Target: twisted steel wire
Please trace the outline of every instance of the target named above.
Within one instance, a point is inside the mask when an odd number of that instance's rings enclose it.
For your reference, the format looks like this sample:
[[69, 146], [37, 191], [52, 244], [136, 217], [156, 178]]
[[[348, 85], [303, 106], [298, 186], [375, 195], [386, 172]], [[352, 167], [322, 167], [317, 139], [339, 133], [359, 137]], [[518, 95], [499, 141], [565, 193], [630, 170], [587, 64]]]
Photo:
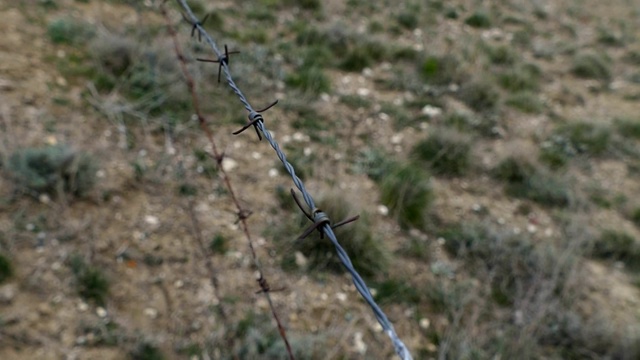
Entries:
[[[385, 314], [375, 301], [365, 282], [354, 267], [348, 255], [339, 243], [332, 229], [329, 224], [325, 224], [321, 229], [327, 236], [333, 244], [341, 261], [351, 275], [354, 285], [363, 298], [371, 308], [375, 316], [385, 332], [392, 342], [396, 353], [402, 360], [411, 360], [412, 357], [408, 349], [398, 336], [393, 326]], [[315, 203], [312, 197], [307, 191], [301, 179], [296, 175], [295, 170], [291, 164], [287, 161], [285, 153], [281, 150], [279, 145], [265, 126], [264, 121], [259, 121], [255, 124], [263, 134], [292, 178], [295, 185], [300, 191], [306, 204], [307, 204], [311, 210], [315, 208]], [[195, 29], [203, 36], [205, 40], [212, 48], [218, 58], [222, 59], [224, 55], [220, 50], [214, 40], [205, 30], [186, 2], [186, 0], [177, 0], [180, 5], [187, 14], [187, 18]], [[228, 84], [234, 92], [249, 114], [249, 119], [252, 121], [261, 116], [252, 106], [232, 78], [227, 62], [221, 62], [223, 71]]]

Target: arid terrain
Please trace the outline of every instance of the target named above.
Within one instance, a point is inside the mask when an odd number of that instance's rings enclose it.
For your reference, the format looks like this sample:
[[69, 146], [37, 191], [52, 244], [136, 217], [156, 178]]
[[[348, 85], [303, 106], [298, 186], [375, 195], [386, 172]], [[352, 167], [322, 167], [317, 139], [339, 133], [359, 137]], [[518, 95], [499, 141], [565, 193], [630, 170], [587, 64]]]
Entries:
[[[189, 4], [220, 48], [228, 47], [231, 75], [256, 110], [278, 100], [278, 104], [263, 113], [265, 127], [271, 131], [309, 191], [334, 222], [359, 213], [359, 221], [336, 228], [338, 238], [415, 359], [640, 359], [640, 80], [640, 2], [632, 0], [445, 1], [287, 0], [229, 1], [191, 0]], [[342, 267], [329, 240], [316, 233], [298, 240], [309, 224], [289, 194], [294, 184], [266, 140], [259, 141], [253, 128], [233, 136], [247, 121], [247, 112], [223, 79], [218, 83], [218, 63], [195, 61], [217, 57], [172, 0], [164, 5], [183, 54], [177, 54], [158, 0], [0, 0], [0, 321], [0, 359], [289, 359], [268, 302], [257, 281], [261, 273], [269, 283], [271, 299], [297, 359], [391, 359], [395, 349]], [[183, 58], [216, 149], [200, 125], [179, 59]]]

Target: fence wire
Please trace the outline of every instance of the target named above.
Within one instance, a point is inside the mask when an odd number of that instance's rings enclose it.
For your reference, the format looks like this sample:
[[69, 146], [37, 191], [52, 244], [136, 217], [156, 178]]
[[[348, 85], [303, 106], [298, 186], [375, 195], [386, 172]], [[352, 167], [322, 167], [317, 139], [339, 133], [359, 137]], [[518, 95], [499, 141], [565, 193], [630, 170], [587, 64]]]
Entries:
[[[206, 31], [185, 0], [176, 0], [184, 10], [186, 18], [197, 32], [198, 37], [202, 36], [211, 47], [220, 61], [220, 66], [225, 76], [227, 83], [237, 96], [248, 112], [249, 119], [269, 143], [292, 178], [294, 184], [300, 191], [306, 204], [312, 209], [316, 209], [315, 203], [312, 197], [307, 191], [301, 179], [297, 176], [293, 167], [287, 160], [285, 154], [266, 128], [261, 114], [252, 107], [247, 99], [232, 78], [227, 60], [227, 54], [221, 51], [217, 44]], [[365, 282], [353, 266], [349, 256], [339, 243], [337, 238], [330, 225], [326, 222], [320, 229], [332, 242], [342, 263], [350, 274], [356, 288], [363, 298], [371, 308], [375, 316], [385, 332], [391, 340], [397, 355], [404, 360], [412, 359], [410, 352], [398, 336], [393, 326], [385, 314], [375, 301]]]

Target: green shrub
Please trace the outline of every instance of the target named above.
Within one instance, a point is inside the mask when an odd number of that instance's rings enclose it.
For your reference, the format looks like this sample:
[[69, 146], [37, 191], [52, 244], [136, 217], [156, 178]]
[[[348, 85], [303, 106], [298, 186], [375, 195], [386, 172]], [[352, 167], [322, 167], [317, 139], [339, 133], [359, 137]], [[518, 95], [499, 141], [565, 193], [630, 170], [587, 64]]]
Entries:
[[414, 146], [412, 153], [415, 159], [428, 165], [433, 173], [439, 175], [447, 175], [456, 176], [463, 175], [469, 167], [470, 163], [470, 154], [471, 146], [469, 140], [457, 133], [445, 131], [431, 133], [429, 137], [421, 141]]
[[503, 89], [511, 91], [538, 91], [541, 74], [541, 70], [536, 66], [532, 64], [526, 64], [528, 65], [523, 65], [503, 71], [498, 76], [498, 83]]
[[460, 64], [456, 57], [449, 55], [443, 56], [428, 56], [422, 63], [420, 70], [421, 75], [428, 83], [436, 85], [446, 85], [458, 82], [462, 79], [463, 75], [460, 70]]
[[482, 11], [476, 11], [465, 20], [465, 24], [475, 28], [489, 28], [493, 25], [490, 17], [486, 12]]
[[506, 98], [505, 104], [511, 107], [519, 110], [525, 113], [532, 113], [530, 114], [540, 113], [544, 109], [544, 105], [538, 98], [535, 94], [527, 91], [521, 91], [523, 92], [518, 92], [511, 95]]
[[293, 87], [312, 94], [318, 94], [329, 91], [331, 87], [330, 79], [326, 76], [322, 68], [315, 66], [310, 66], [308, 67], [303, 67], [294, 73], [288, 75], [285, 80], [286, 84]]
[[365, 67], [370, 67], [375, 63], [386, 57], [387, 51], [381, 43], [370, 41], [352, 44], [346, 54], [342, 54], [343, 61], [339, 64], [341, 69], [347, 71], [355, 71], [353, 72], [362, 71]]
[[397, 164], [382, 176], [380, 188], [382, 203], [388, 207], [393, 215], [395, 216], [402, 227], [407, 227], [424, 228], [426, 219], [427, 211], [433, 201], [434, 197], [430, 183], [429, 175], [419, 167], [412, 164]]
[[369, 176], [373, 180], [379, 183], [383, 180], [384, 176], [394, 169], [397, 164], [381, 151], [375, 147], [361, 152], [354, 166], [354, 171], [357, 173], [363, 173]]
[[620, 135], [624, 136], [629, 138], [640, 139], [640, 118], [635, 120], [630, 118], [616, 118], [614, 121], [616, 127]]
[[227, 252], [228, 248], [228, 241], [225, 237], [220, 234], [216, 234], [210, 242], [209, 247], [209, 248], [213, 253], [218, 254], [224, 254]]
[[640, 227], [640, 207], [638, 207], [632, 210], [630, 218], [636, 226]]
[[612, 76], [609, 60], [602, 55], [590, 53], [584, 53], [576, 56], [573, 61], [572, 69], [572, 73], [580, 78], [595, 79], [605, 81], [611, 80]]
[[106, 277], [101, 270], [93, 266], [87, 264], [80, 255], [73, 255], [68, 261], [68, 265], [75, 277], [79, 294], [85, 299], [94, 301], [97, 305], [104, 305], [109, 291], [109, 283]]
[[147, 341], [142, 341], [128, 354], [132, 360], [161, 360], [166, 359], [162, 352], [158, 347], [151, 343]]
[[13, 268], [10, 261], [8, 257], [2, 253], [0, 253], [0, 284], [7, 280], [9, 278], [13, 275]]
[[87, 24], [80, 23], [72, 19], [65, 18], [63, 19], [58, 19], [53, 21], [48, 24], [47, 32], [50, 39], [54, 44], [70, 44], [68, 45], [78, 44], [84, 42], [93, 36], [94, 32], [92, 28]]
[[41, 193], [59, 194], [65, 192], [79, 196], [86, 195], [95, 183], [97, 167], [93, 158], [86, 154], [74, 151], [65, 146], [50, 146], [42, 148], [29, 148], [16, 151], [10, 158], [8, 164], [8, 169], [18, 185], [26, 190]]
[[596, 155], [600, 155], [606, 151], [609, 148], [611, 136], [611, 132], [609, 128], [591, 123], [585, 122], [574, 122], [559, 127], [555, 132], [556, 135], [566, 138], [575, 152], [579, 154]]
[[474, 80], [462, 86], [460, 93], [460, 99], [472, 109], [479, 112], [486, 112], [495, 110], [499, 102], [500, 95], [493, 83], [487, 80]]
[[414, 12], [406, 11], [401, 13], [396, 16], [396, 19], [399, 25], [406, 29], [411, 30], [415, 29], [418, 25], [418, 17], [416, 13]]
[[484, 49], [491, 63], [497, 65], [512, 65], [516, 62], [517, 58], [516, 54], [511, 47], [503, 45], [495, 46], [485, 45]]
[[373, 285], [377, 292], [374, 297], [377, 302], [392, 303], [398, 303], [419, 304], [422, 299], [422, 293], [413, 285], [408, 282], [404, 279], [388, 279], [384, 281]]
[[617, 230], [605, 229], [601, 234], [599, 238], [595, 240], [591, 254], [593, 257], [617, 261], [621, 261], [634, 270], [640, 269], [640, 244], [630, 235], [628, 233]]
[[567, 184], [548, 174], [522, 158], [508, 157], [499, 164], [494, 170], [494, 174], [496, 178], [506, 182], [506, 193], [511, 196], [528, 199], [547, 206], [568, 206], [570, 199], [569, 189]]

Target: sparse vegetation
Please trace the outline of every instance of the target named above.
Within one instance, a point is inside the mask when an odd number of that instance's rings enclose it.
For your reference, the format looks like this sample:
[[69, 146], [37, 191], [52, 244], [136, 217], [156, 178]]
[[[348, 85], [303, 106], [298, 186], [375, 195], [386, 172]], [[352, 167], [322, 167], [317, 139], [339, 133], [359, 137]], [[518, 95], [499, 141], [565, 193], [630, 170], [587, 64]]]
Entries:
[[506, 184], [505, 190], [508, 195], [520, 198], [529, 199], [543, 205], [552, 206], [568, 206], [570, 199], [569, 188], [566, 184], [557, 178], [545, 172], [531, 162], [521, 157], [508, 157], [501, 162], [494, 171], [495, 177], [500, 180], [504, 181]]
[[433, 174], [457, 176], [464, 175], [469, 168], [470, 164], [470, 141], [460, 134], [448, 131], [433, 132], [429, 137], [416, 144], [412, 151], [413, 156], [421, 163], [426, 164], [431, 170]]
[[401, 226], [406, 227], [424, 228], [426, 221], [427, 211], [433, 201], [433, 193], [431, 187], [429, 176], [425, 171], [411, 164], [397, 164], [391, 167], [389, 171], [384, 174], [380, 180], [381, 202], [389, 207], [390, 211], [396, 218]]
[[627, 233], [617, 230], [605, 229], [600, 236], [600, 237], [595, 240], [591, 254], [592, 256], [597, 258], [623, 262], [627, 266], [634, 270], [640, 270], [640, 245], [637, 240]]
[[60, 18], [49, 23], [47, 31], [50, 40], [55, 44], [62, 44], [75, 45], [86, 41], [93, 36], [93, 29], [88, 24], [84, 24], [69, 18]]
[[68, 261], [68, 265], [75, 277], [79, 295], [85, 299], [93, 301], [99, 305], [104, 305], [109, 291], [109, 283], [106, 277], [100, 269], [94, 266], [87, 264], [83, 258], [79, 255], [73, 255]]
[[500, 94], [497, 90], [493, 82], [487, 79], [477, 79], [463, 85], [460, 92], [460, 99], [464, 102], [472, 109], [479, 112], [489, 112], [494, 110], [497, 108], [500, 98]]
[[13, 275], [13, 267], [8, 256], [0, 252], [0, 284], [4, 282]]
[[462, 79], [463, 75], [460, 69], [461, 64], [453, 55], [446, 55], [444, 56], [428, 56], [423, 62], [420, 71], [422, 76], [429, 84], [440, 85], [446, 85], [458, 82]]
[[490, 17], [487, 12], [483, 11], [477, 11], [466, 18], [465, 23], [470, 26], [476, 28], [489, 28], [493, 25]]
[[86, 195], [95, 184], [97, 167], [94, 159], [87, 154], [75, 151], [65, 146], [50, 146], [42, 148], [28, 148], [16, 151], [9, 159], [8, 168], [16, 182], [17, 186], [25, 191], [32, 191], [38, 193], [48, 193], [58, 195], [65, 193], [81, 196]]
[[601, 55], [590, 53], [584, 53], [576, 56], [573, 61], [572, 72], [575, 75], [581, 78], [593, 79], [605, 81], [611, 80], [612, 74], [611, 68], [608, 59]]

